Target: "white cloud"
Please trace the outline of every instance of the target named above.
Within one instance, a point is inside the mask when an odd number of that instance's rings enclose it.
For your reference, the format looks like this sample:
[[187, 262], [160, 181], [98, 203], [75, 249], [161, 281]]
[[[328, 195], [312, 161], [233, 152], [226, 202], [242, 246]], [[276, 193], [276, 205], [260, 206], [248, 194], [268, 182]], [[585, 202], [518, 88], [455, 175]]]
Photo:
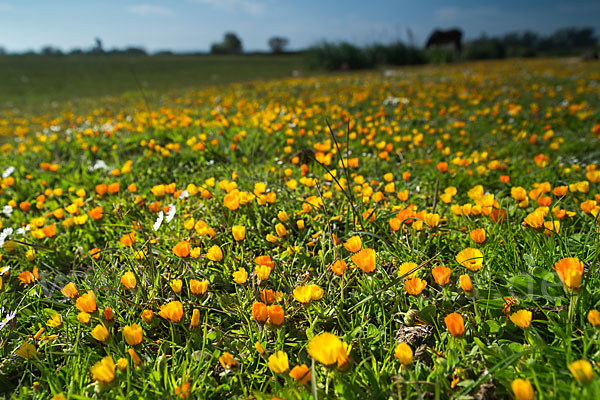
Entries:
[[230, 13], [241, 11], [246, 14], [253, 16], [264, 16], [266, 7], [264, 3], [254, 0], [194, 0], [194, 2], [208, 5], [216, 9]]
[[174, 14], [172, 10], [168, 8], [160, 6], [149, 4], [138, 4], [127, 7], [128, 12], [136, 15], [144, 17], [153, 16], [170, 16]]

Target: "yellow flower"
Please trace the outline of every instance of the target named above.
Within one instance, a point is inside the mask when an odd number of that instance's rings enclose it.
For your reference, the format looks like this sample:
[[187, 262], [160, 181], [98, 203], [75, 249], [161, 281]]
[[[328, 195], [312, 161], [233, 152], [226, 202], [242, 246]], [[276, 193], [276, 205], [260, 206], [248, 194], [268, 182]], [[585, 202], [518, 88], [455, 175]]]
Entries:
[[53, 314], [47, 322], [46, 325], [50, 326], [51, 327], [57, 327], [61, 326], [62, 322], [62, 318], [60, 314], [56, 313], [54, 314]]
[[172, 301], [167, 304], [161, 306], [159, 314], [162, 318], [167, 319], [172, 322], [179, 322], [183, 316], [183, 307], [181, 302], [177, 301]]
[[317, 285], [312, 284], [310, 285], [296, 287], [293, 292], [293, 297], [298, 301], [302, 303], [307, 303], [311, 300], [318, 300], [322, 298], [323, 294], [323, 290]]
[[206, 257], [210, 260], [216, 262], [220, 262], [223, 258], [223, 253], [220, 247], [216, 245], [213, 245], [208, 251]]
[[115, 372], [116, 366], [111, 356], [106, 356], [100, 361], [95, 364], [91, 367], [91, 372], [94, 380], [101, 384], [105, 384], [111, 382], [115, 377]]
[[264, 347], [262, 346], [260, 342], [256, 342], [254, 346], [255, 346], [255, 348], [259, 354], [264, 355], [265, 351]]
[[199, 325], [200, 311], [197, 309], [193, 309], [192, 313], [191, 324], [190, 322], [190, 327], [195, 327]]
[[37, 351], [34, 345], [31, 344], [27, 342], [23, 342], [15, 352], [15, 354], [23, 358], [28, 359], [32, 359], [36, 357], [37, 357]]
[[81, 323], [86, 324], [90, 321], [90, 316], [88, 313], [84, 312], [80, 312], [77, 316], [77, 318]]
[[413, 352], [410, 346], [406, 343], [403, 342], [398, 344], [395, 348], [394, 355], [400, 362], [402, 364], [406, 366], [412, 364], [413, 360]]
[[117, 368], [121, 371], [127, 370], [128, 362], [126, 358], [119, 358], [119, 359], [117, 362]]
[[279, 351], [269, 357], [268, 361], [268, 365], [271, 370], [275, 373], [281, 373], [286, 372], [289, 368], [288, 357], [286, 353], [282, 351]]
[[534, 390], [531, 384], [528, 380], [519, 379], [515, 379], [515, 380], [511, 382], [511, 387], [514, 394], [516, 400], [534, 400]]
[[262, 281], [267, 280], [271, 272], [271, 268], [267, 266], [263, 265], [257, 265], [255, 268], [255, 272], [258, 279]]
[[327, 366], [335, 364], [335, 363], [342, 364], [346, 361], [348, 356], [342, 341], [335, 335], [329, 332], [324, 332], [312, 338], [308, 345], [307, 350], [310, 356], [319, 362]]
[[557, 273], [559, 277], [563, 283], [566, 289], [571, 290], [575, 290], [579, 289], [580, 284], [583, 273], [583, 264], [578, 258], [574, 257], [567, 257], [569, 258], [564, 258], [555, 263], [553, 268]]
[[570, 371], [577, 381], [581, 383], [586, 383], [591, 381], [594, 374], [592, 366], [590, 362], [586, 360], [578, 360], [571, 363], [568, 367]]
[[135, 276], [131, 271], [127, 272], [122, 276], [121, 277], [121, 283], [128, 289], [134, 289], [136, 286], [136, 280]]
[[226, 369], [230, 369], [236, 366], [237, 362], [231, 353], [227, 352], [224, 352], [219, 358], [219, 362], [221, 363], [222, 367]]
[[180, 293], [182, 288], [182, 285], [183, 283], [181, 279], [173, 279], [169, 284], [172, 290], [176, 293]]
[[108, 338], [109, 337], [109, 333], [105, 326], [101, 324], [98, 324], [91, 332], [92, 337], [97, 340], [101, 342], [105, 342]]
[[237, 225], [232, 227], [232, 234], [235, 240], [238, 241], [242, 241], [245, 239], [246, 233], [246, 228], [243, 226], [237, 226]]
[[232, 275], [235, 282], [239, 284], [243, 284], [247, 282], [248, 275], [247, 271], [243, 268], [239, 268], [238, 270], [233, 272]]
[[459, 252], [456, 256], [456, 261], [463, 266], [471, 271], [475, 272], [481, 269], [483, 265], [483, 256], [480, 250], [472, 248], [467, 248]]
[[287, 235], [287, 230], [283, 224], [279, 223], [277, 225], [276, 223], [275, 229], [278, 236], [283, 238], [284, 237]]
[[516, 325], [524, 329], [528, 328], [530, 325], [532, 318], [532, 314], [530, 311], [524, 310], [520, 310], [515, 313], [513, 313], [510, 317], [511, 321]]
[[399, 278], [400, 277], [404, 276], [406, 280], [407, 279], [416, 277], [418, 265], [416, 263], [412, 262], [405, 262], [400, 265], [397, 273]]
[[141, 343], [143, 338], [143, 329], [135, 323], [134, 324], [123, 327], [123, 336], [128, 344], [128, 345], [133, 346], [137, 345]]

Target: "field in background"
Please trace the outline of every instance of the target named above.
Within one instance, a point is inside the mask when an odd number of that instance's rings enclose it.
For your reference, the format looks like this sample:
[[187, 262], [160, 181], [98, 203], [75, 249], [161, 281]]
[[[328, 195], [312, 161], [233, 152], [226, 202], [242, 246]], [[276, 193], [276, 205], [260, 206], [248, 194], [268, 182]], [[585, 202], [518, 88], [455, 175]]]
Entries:
[[186, 56], [162, 55], [150, 56], [117, 56], [113, 55], [81, 56], [0, 56], [0, 109], [14, 107], [34, 111], [38, 108], [44, 110], [54, 101], [63, 102], [86, 98], [95, 98], [105, 96], [114, 96], [130, 91], [158, 91], [186, 87], [194, 87], [248, 80], [290, 77], [294, 71], [305, 70], [305, 65], [301, 55], [208, 55]]

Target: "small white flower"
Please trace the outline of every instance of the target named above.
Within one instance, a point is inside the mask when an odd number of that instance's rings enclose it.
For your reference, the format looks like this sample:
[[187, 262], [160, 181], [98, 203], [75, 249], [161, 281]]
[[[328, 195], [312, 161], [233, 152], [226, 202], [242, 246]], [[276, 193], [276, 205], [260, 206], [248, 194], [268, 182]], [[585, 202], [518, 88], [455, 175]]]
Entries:
[[[16, 315], [16, 311], [11, 312], [9, 311], [7, 315], [1, 320], [0, 321], [0, 332]], [[4, 312], [4, 309], [0, 309], [0, 314], [1, 316]]]
[[189, 193], [187, 190], [183, 190], [181, 194], [179, 195], [179, 199], [183, 199], [189, 197], [190, 194]]
[[20, 235], [24, 235], [26, 232], [30, 231], [30, 226], [29, 224], [24, 227], [17, 229], [16, 234]]
[[160, 228], [162, 224], [164, 218], [164, 214], [163, 211], [160, 211], [158, 215], [157, 219], [153, 226], [154, 231], [158, 231]]
[[10, 217], [13, 211], [13, 208], [11, 206], [7, 205], [5, 205], [2, 210], [2, 211], [6, 216]]
[[176, 208], [173, 204], [169, 204], [169, 209], [166, 216], [166, 222], [168, 223], [172, 222], [171, 221], [174, 217], [176, 213]]
[[10, 166], [2, 173], [2, 177], [5, 178], [6, 178], [12, 175], [12, 174], [15, 170], [16, 169], [12, 166]]
[[95, 171], [96, 170], [100, 169], [104, 170], [108, 170], [109, 168], [107, 164], [102, 160], [97, 160], [94, 164], [91, 169]]

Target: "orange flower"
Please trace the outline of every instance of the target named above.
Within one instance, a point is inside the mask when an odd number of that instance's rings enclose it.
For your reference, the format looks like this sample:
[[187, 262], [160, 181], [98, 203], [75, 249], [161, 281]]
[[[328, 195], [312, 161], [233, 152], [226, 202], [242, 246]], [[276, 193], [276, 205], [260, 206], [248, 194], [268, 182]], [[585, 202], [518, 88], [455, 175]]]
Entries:
[[446, 162], [439, 162], [436, 167], [440, 173], [444, 173], [448, 171], [448, 163]]
[[93, 248], [87, 253], [94, 259], [99, 259], [101, 255], [101, 250], [97, 248]]
[[578, 258], [574, 257], [567, 257], [569, 258], [564, 258], [555, 263], [553, 268], [557, 273], [559, 277], [563, 283], [566, 289], [571, 290], [575, 290], [579, 289], [580, 284], [583, 273], [583, 264]]
[[107, 189], [109, 194], [114, 194], [119, 192], [120, 190], [120, 183], [117, 182], [109, 184]]
[[152, 310], [144, 309], [141, 315], [142, 320], [147, 323], [151, 323], [152, 319], [153, 321], [153, 316], [154, 314]]
[[108, 186], [105, 184], [97, 184], [95, 188], [97, 194], [100, 196], [105, 195], [108, 190]]
[[303, 365], [296, 366], [290, 371], [289, 376], [294, 379], [296, 380], [296, 382], [302, 385], [306, 385], [311, 379], [311, 373], [307, 365], [305, 364], [301, 364]]
[[188, 257], [191, 251], [190, 244], [188, 241], [181, 241], [175, 245], [172, 250], [175, 255], [182, 258]]
[[352, 261], [365, 273], [369, 273], [375, 270], [376, 266], [376, 252], [372, 249], [367, 248], [360, 251], [355, 254], [351, 257]]
[[56, 234], [56, 224], [52, 224], [46, 226], [41, 229], [45, 236], [48, 238], [54, 237]]
[[344, 243], [344, 247], [349, 251], [353, 253], [355, 253], [359, 252], [362, 248], [362, 241], [360, 237], [361, 236], [352, 236]]
[[207, 292], [208, 284], [209, 284], [208, 280], [199, 281], [194, 279], [191, 279], [189, 283], [190, 291], [191, 289], [192, 294], [197, 295], [201, 295]]
[[419, 295], [424, 290], [427, 285], [427, 282], [417, 277], [413, 277], [413, 278], [405, 280], [405, 288], [406, 292], [412, 295]]
[[468, 293], [472, 292], [474, 288], [470, 276], [466, 274], [460, 275], [459, 282], [462, 290]]
[[343, 275], [344, 272], [347, 266], [345, 261], [341, 260], [338, 260], [334, 262], [331, 267], [333, 272], [337, 275], [339, 276]]
[[80, 311], [88, 313], [93, 313], [97, 309], [96, 301], [94, 296], [93, 291], [89, 291], [78, 298], [75, 305]]
[[268, 306], [268, 313], [269, 321], [272, 325], [279, 326], [283, 324], [284, 320], [284, 311], [282, 307], [278, 305], [271, 305], [273, 306]]
[[445, 285], [449, 283], [449, 279], [452, 271], [448, 268], [444, 266], [438, 266], [434, 268], [433, 267], [432, 272], [435, 282], [441, 286]]
[[472, 240], [479, 244], [485, 242], [486, 238], [486, 233], [484, 229], [480, 228], [478, 228], [470, 232], [470, 236]]
[[255, 258], [254, 262], [259, 265], [267, 266], [272, 269], [274, 266], [274, 262], [269, 255], [262, 255], [264, 256], [259, 256]]
[[253, 319], [260, 322], [264, 322], [267, 320], [268, 316], [268, 311], [267, 307], [264, 303], [260, 302], [254, 302], [252, 308], [252, 315]]
[[77, 297], [78, 293], [75, 283], [71, 282], [70, 282], [61, 289], [61, 292], [63, 295], [72, 299], [76, 297]]
[[448, 330], [451, 334], [455, 337], [461, 336], [465, 331], [464, 321], [462, 316], [459, 314], [454, 312], [445, 317], [445, 323]]
[[162, 318], [167, 319], [172, 322], [179, 322], [183, 316], [183, 307], [181, 302], [177, 301], [172, 301], [167, 304], [161, 306], [159, 314]]
[[20, 280], [20, 285], [33, 283], [36, 279], [39, 280], [39, 275], [37, 267], [33, 267], [33, 272], [29, 271], [24, 271], [18, 274], [17, 278]]
[[134, 232], [131, 232], [121, 237], [120, 240], [121, 244], [127, 247], [128, 247], [132, 246], [135, 242], [136, 241], [136, 237]]
[[101, 219], [103, 216], [103, 210], [101, 206], [98, 206], [89, 211], [88, 214], [92, 219], [97, 220]]

